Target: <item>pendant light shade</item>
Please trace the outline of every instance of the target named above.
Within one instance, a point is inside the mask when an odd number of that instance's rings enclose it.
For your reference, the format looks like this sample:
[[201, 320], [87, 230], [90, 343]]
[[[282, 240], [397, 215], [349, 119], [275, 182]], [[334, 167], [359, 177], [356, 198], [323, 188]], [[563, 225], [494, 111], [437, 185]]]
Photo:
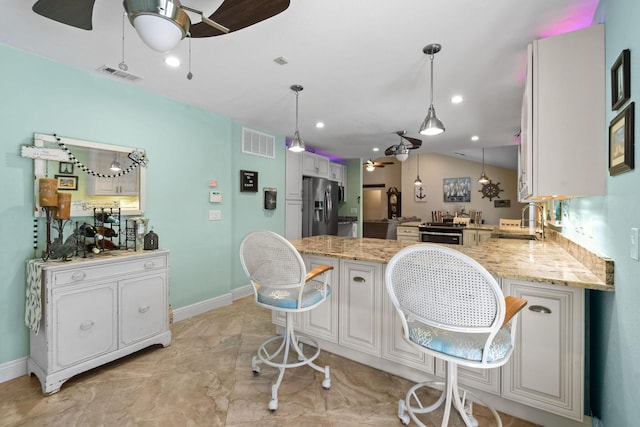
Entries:
[[304, 142], [300, 137], [298, 129], [298, 100], [299, 92], [303, 90], [303, 86], [299, 85], [293, 85], [290, 87], [296, 94], [296, 112], [295, 131], [294, 136], [290, 143], [289, 150], [293, 152], [301, 152], [305, 151], [305, 147]]
[[420, 134], [430, 136], [438, 135], [444, 132], [445, 128], [443, 124], [436, 116], [435, 109], [433, 105], [433, 65], [434, 55], [441, 50], [441, 44], [429, 44], [423, 48], [423, 53], [424, 53], [430, 56], [431, 67], [430, 86], [430, 104], [427, 115], [422, 123], [419, 132]]
[[419, 155], [417, 155], [417, 176], [414, 182], [414, 185], [417, 186], [421, 186], [422, 184], [422, 182], [419, 175]]
[[490, 182], [490, 180], [486, 175], [484, 169], [484, 148], [483, 146], [482, 153], [482, 172], [480, 177], [478, 181], [480, 184], [484, 185]]

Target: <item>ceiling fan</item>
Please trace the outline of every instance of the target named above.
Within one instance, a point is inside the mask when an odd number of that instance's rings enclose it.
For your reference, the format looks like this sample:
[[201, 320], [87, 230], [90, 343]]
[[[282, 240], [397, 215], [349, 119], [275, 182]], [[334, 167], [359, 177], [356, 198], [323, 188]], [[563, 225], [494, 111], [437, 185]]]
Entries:
[[384, 168], [386, 164], [387, 165], [391, 165], [395, 163], [393, 162], [388, 162], [390, 161], [383, 162], [373, 161], [371, 158], [364, 163], [363, 164], [367, 171], [372, 171], [376, 168]]
[[[170, 50], [185, 37], [199, 38], [217, 36], [242, 29], [277, 15], [288, 8], [290, 0], [225, 0], [209, 17], [205, 17], [201, 11], [182, 5], [179, 0], [124, 0], [123, 5], [129, 19], [144, 42], [152, 49], [163, 52]], [[92, 17], [95, 0], [37, 0], [31, 9], [36, 13], [58, 22], [78, 28], [88, 30], [92, 30]], [[191, 25], [191, 21], [186, 11], [200, 15], [201, 21]]]
[[422, 140], [415, 138], [406, 136], [406, 130], [402, 130], [395, 133], [400, 137], [400, 144], [389, 146], [385, 151], [385, 156], [395, 156], [399, 161], [403, 161], [407, 159], [410, 150], [419, 148], [422, 144]]

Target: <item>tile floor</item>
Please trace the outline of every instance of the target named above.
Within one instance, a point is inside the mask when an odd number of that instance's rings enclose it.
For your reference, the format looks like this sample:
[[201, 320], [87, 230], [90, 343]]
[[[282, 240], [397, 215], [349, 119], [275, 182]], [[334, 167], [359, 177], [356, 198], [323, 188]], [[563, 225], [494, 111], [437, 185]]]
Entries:
[[[245, 297], [228, 306], [173, 324], [173, 343], [167, 348], [155, 346], [71, 379], [64, 384], [59, 393], [43, 397], [38, 378], [25, 376], [0, 384], [0, 426], [291, 426], [402, 426], [396, 415], [398, 400], [404, 397], [412, 382], [325, 352], [320, 355], [317, 363], [321, 365], [330, 364], [332, 380], [330, 391], [320, 387], [323, 375], [307, 367], [287, 371], [280, 389], [278, 410], [273, 413], [267, 409], [272, 381], [276, 378], [276, 370], [264, 365], [258, 377], [253, 377], [250, 360], [259, 344], [276, 331], [270, 320], [270, 312], [254, 305], [252, 297]], [[484, 408], [475, 405], [475, 414], [481, 426], [493, 426], [495, 422]], [[504, 427], [532, 427], [529, 423], [503, 414], [502, 420]], [[426, 418], [427, 422], [439, 426], [440, 411]], [[464, 425], [455, 411], [449, 424], [455, 426]]]

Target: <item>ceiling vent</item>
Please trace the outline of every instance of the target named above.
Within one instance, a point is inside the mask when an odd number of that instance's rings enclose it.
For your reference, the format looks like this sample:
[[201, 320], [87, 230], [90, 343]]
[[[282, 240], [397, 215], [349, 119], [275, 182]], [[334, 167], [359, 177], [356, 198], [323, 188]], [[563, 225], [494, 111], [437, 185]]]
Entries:
[[242, 152], [244, 153], [256, 155], [273, 159], [275, 156], [275, 137], [267, 134], [243, 127], [242, 132]]
[[131, 81], [136, 81], [142, 79], [142, 77], [133, 74], [122, 70], [115, 67], [111, 67], [103, 65], [96, 70], [106, 74], [126, 80]]

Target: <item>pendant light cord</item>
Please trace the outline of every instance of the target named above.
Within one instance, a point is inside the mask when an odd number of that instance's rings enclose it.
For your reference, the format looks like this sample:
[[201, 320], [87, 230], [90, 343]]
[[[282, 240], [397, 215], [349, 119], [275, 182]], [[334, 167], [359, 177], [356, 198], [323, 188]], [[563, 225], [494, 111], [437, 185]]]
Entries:
[[434, 54], [431, 54], [430, 57], [431, 76], [430, 85], [430, 104], [432, 107], [433, 103], [433, 83], [434, 79], [433, 72], [433, 68]]
[[296, 91], [296, 132], [298, 132], [298, 103], [299, 91]]

